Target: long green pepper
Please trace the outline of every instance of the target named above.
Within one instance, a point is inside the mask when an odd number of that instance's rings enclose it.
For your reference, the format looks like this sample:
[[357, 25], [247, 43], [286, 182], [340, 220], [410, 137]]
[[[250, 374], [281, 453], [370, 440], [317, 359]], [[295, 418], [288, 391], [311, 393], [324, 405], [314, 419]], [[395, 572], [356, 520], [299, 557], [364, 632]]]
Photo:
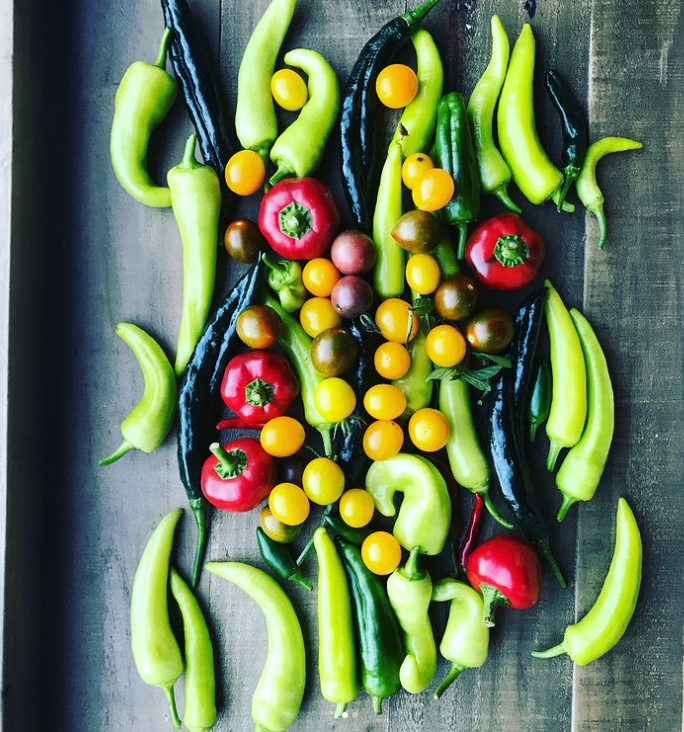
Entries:
[[409, 369], [403, 377], [392, 381], [392, 385], [398, 388], [406, 397], [407, 405], [405, 416], [409, 416], [420, 409], [428, 407], [431, 402], [434, 382], [428, 378], [433, 369], [433, 365], [427, 353], [426, 344], [426, 336], [420, 329], [416, 336], [407, 346], [410, 357], [410, 364]]

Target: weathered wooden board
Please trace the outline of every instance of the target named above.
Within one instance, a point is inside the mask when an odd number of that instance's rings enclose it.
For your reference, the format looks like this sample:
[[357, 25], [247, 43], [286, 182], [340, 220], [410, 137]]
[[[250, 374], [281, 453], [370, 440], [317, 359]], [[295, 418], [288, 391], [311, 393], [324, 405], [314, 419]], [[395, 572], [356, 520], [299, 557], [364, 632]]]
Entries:
[[[10, 353], [5, 640], [3, 684], [4, 728], [11, 732], [43, 729], [160, 731], [170, 728], [163, 694], [138, 681], [129, 648], [128, 601], [135, 566], [149, 531], [165, 512], [186, 502], [177, 476], [173, 438], [152, 456], [133, 454], [106, 470], [96, 460], [118, 443], [118, 422], [139, 395], [137, 364], [112, 332], [119, 319], [140, 323], [172, 350], [179, 321], [181, 270], [179, 238], [171, 212], [141, 208], [118, 187], [109, 162], [109, 133], [115, 88], [130, 60], [154, 58], [163, 20], [156, 0], [115, 0], [109, 3], [67, 0], [56, 7], [36, 0], [14, 3], [14, 115]], [[559, 216], [550, 206], [525, 209], [525, 217], [545, 235], [550, 253], [545, 269], [568, 303], [583, 308], [604, 342], [615, 378], [618, 407], [618, 434], [603, 488], [593, 503], [575, 510], [554, 533], [554, 546], [573, 585], [563, 592], [546, 576], [542, 603], [530, 612], [502, 612], [486, 667], [465, 674], [441, 701], [398, 694], [376, 718], [363, 694], [333, 727], [358, 732], [458, 729], [674, 731], [682, 727], [682, 682], [684, 519], [682, 448], [684, 425], [681, 277], [682, 272], [684, 155], [678, 130], [684, 109], [684, 30], [678, 0], [626, 6], [616, 0], [539, 0], [533, 24], [538, 42], [538, 69], [559, 68], [587, 102], [592, 135], [623, 134], [645, 140], [645, 151], [605, 162], [602, 173], [612, 236], [604, 253], [595, 252], [596, 226], [581, 213]], [[607, 567], [612, 546], [615, 500], [621, 494], [629, 498], [645, 531], [646, 571], [638, 614], [619, 648], [593, 666], [574, 670], [568, 659], [533, 660], [528, 651], [557, 642], [565, 625], [592, 605]], [[250, 700], [266, 649], [265, 626], [248, 599], [219, 579], [205, 575], [199, 589], [220, 649], [221, 732], [251, 730]], [[528, 17], [522, 2], [444, 0], [425, 23], [438, 41], [446, 67], [446, 87], [469, 93], [488, 60], [490, 13], [499, 12], [512, 40]], [[362, 45], [384, 22], [409, 6], [404, 0], [301, 0], [286, 47], [307, 46], [324, 52], [344, 81]], [[233, 104], [239, 58], [268, 0], [192, 0], [229, 104]], [[293, 729], [302, 732], [332, 728], [332, 707], [320, 698], [316, 670], [315, 594], [287, 588], [304, 620], [311, 675], [302, 714]], [[255, 516], [215, 515], [208, 557], [258, 560], [254, 538]], [[152, 151], [158, 177], [176, 161], [191, 127], [179, 104]], [[536, 91], [540, 133], [549, 150], [558, 150], [560, 135], [539, 74]], [[540, 441], [538, 475], [548, 516], [558, 504], [557, 492], [541, 465], [546, 444]], [[179, 564], [187, 569], [195, 532], [188, 517], [179, 535]], [[322, 176], [339, 193], [335, 152], [328, 153]], [[0, 207], [6, 201], [2, 174], [5, 143], [0, 136]], [[247, 200], [237, 211], [253, 217], [257, 202]], [[0, 54], [0, 97], [4, 90], [4, 52]], [[236, 276], [231, 270], [220, 276], [225, 286]], [[0, 341], [0, 377], [5, 355]]]

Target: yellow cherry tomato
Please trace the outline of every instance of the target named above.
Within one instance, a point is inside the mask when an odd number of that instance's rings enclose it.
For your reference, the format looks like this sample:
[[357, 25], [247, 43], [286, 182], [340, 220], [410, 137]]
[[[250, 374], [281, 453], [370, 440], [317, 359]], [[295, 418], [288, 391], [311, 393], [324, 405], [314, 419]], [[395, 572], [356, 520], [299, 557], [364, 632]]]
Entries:
[[317, 410], [324, 419], [331, 423], [341, 422], [352, 414], [356, 406], [356, 395], [350, 384], [340, 377], [331, 377], [324, 380], [318, 384], [314, 393], [314, 399]]
[[410, 257], [406, 266], [406, 279], [411, 289], [421, 295], [428, 295], [435, 291], [439, 285], [441, 277], [441, 273], [439, 265], [435, 258], [428, 254], [424, 253], [420, 253]]
[[402, 555], [401, 548], [397, 540], [392, 534], [385, 531], [378, 531], [370, 534], [364, 541], [362, 545], [361, 551], [363, 562], [370, 571], [377, 575], [390, 575], [400, 564]]
[[364, 406], [369, 415], [377, 420], [393, 420], [397, 418], [405, 411], [407, 404], [406, 398], [403, 392], [395, 386], [388, 384], [378, 384], [369, 388], [364, 397]]
[[265, 179], [265, 164], [259, 154], [251, 150], [241, 150], [233, 155], [226, 164], [225, 173], [226, 184], [231, 191], [240, 196], [248, 196], [254, 194], [263, 186]]
[[308, 518], [310, 510], [310, 505], [308, 497], [301, 488], [292, 483], [282, 483], [275, 486], [269, 495], [269, 499], [268, 504], [272, 514], [282, 523], [288, 526], [297, 526], [301, 524]]
[[288, 111], [299, 111], [305, 104], [308, 97], [307, 85], [300, 75], [290, 69], [280, 69], [271, 76], [270, 88], [273, 98], [280, 107]]
[[374, 365], [377, 372], [382, 378], [392, 380], [401, 378], [408, 372], [411, 362], [410, 354], [403, 344], [391, 342], [385, 342], [375, 351], [374, 358]]
[[285, 416], [281, 416], [268, 421], [261, 430], [260, 441], [262, 447], [269, 454], [275, 457], [287, 457], [293, 455], [304, 445], [305, 433], [303, 426], [296, 419]]
[[375, 508], [372, 496], [365, 490], [356, 488], [344, 492], [339, 501], [339, 511], [341, 519], [349, 526], [355, 528], [360, 528], [369, 524], [373, 516]]
[[329, 259], [321, 258], [316, 258], [309, 261], [305, 266], [302, 273], [303, 284], [312, 295], [319, 297], [329, 297], [336, 282], [340, 279], [341, 275], [339, 271]]
[[420, 178], [413, 189], [412, 194], [413, 201], [417, 208], [426, 211], [435, 211], [444, 207], [452, 199], [454, 192], [454, 182], [452, 177], [447, 171], [438, 168], [434, 168], [425, 172]]
[[[386, 340], [402, 344], [413, 339], [417, 334], [419, 326], [419, 318], [412, 313], [409, 304], [405, 300], [398, 298], [389, 298], [381, 303], [376, 310], [375, 321], [381, 333]], [[408, 334], [409, 317], [411, 321], [411, 332]]]
[[440, 367], [448, 368], [458, 365], [463, 359], [466, 352], [466, 343], [464, 338], [458, 329], [450, 325], [439, 325], [430, 330], [426, 338], [426, 350], [429, 357], [434, 364]]
[[407, 189], [413, 190], [420, 179], [427, 171], [434, 168], [434, 164], [430, 157], [422, 153], [414, 153], [407, 157], [402, 166], [402, 180]]
[[415, 72], [409, 67], [404, 64], [391, 64], [383, 69], [378, 75], [376, 82], [376, 92], [381, 103], [387, 107], [397, 109], [407, 106], [415, 97], [418, 91], [419, 83]]
[[304, 490], [308, 498], [314, 503], [326, 506], [336, 501], [343, 494], [345, 483], [344, 473], [338, 464], [326, 457], [321, 457], [310, 461], [304, 470], [302, 480]]
[[404, 441], [404, 434], [400, 425], [392, 421], [377, 421], [370, 424], [365, 431], [363, 439], [363, 447], [366, 454], [371, 460], [378, 461], [386, 460], [396, 455], [402, 448]]
[[436, 452], [445, 446], [449, 436], [449, 425], [443, 414], [438, 410], [431, 408], [424, 408], [416, 411], [410, 418], [408, 429], [411, 440], [418, 449], [427, 452]]
[[314, 338], [322, 332], [341, 323], [341, 318], [334, 308], [330, 299], [321, 297], [314, 297], [305, 301], [300, 310], [299, 316], [301, 325], [305, 331], [310, 337]]

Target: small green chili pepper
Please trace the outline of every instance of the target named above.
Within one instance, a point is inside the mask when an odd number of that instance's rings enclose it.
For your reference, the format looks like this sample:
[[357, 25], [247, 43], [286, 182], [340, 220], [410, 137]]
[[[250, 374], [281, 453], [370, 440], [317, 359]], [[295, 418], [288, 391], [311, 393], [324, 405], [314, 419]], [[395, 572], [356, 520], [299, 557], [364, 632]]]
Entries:
[[318, 168], [327, 143], [338, 116], [340, 103], [340, 91], [339, 82], [334, 70], [323, 56], [315, 51], [303, 49], [295, 49], [287, 53], [283, 59], [286, 64], [303, 70], [308, 75], [308, 100], [295, 121], [286, 128], [277, 139], [271, 148], [270, 157], [277, 169], [269, 181], [273, 186], [284, 177], [290, 175], [301, 177], [309, 176]]
[[389, 599], [404, 634], [404, 647], [407, 652], [400, 670], [400, 680], [403, 688], [409, 693], [418, 694], [425, 690], [431, 683], [436, 672], [436, 647], [430, 619], [428, 613], [433, 589], [431, 577], [428, 572], [419, 570], [420, 547], [414, 547], [405, 566], [396, 570], [388, 579], [387, 588]]
[[570, 313], [574, 323], [581, 343], [586, 365], [588, 401], [586, 423], [580, 440], [567, 454], [556, 476], [556, 483], [564, 498], [557, 517], [559, 521], [563, 519], [571, 505], [578, 501], [587, 501], [592, 499], [601, 480], [612, 442], [614, 427], [614, 396], [606, 359], [599, 342], [590, 324], [579, 311], [572, 309]]
[[232, 583], [248, 594], [261, 609], [265, 616], [268, 635], [268, 651], [264, 669], [252, 697], [252, 717], [255, 724], [255, 732], [284, 732], [297, 718], [303, 697], [306, 679], [305, 647], [300, 622], [289, 598], [276, 581], [264, 572], [247, 564], [236, 562], [213, 562], [205, 565], [206, 570]]
[[548, 470], [552, 471], [562, 448], [574, 446], [580, 439], [585, 425], [587, 409], [587, 382], [585, 361], [580, 340], [572, 318], [558, 293], [547, 279], [544, 283], [549, 292], [545, 307], [546, 320], [549, 333], [552, 376], [552, 402], [546, 430], [550, 443], [547, 465]]
[[576, 182], [576, 188], [578, 196], [583, 205], [597, 217], [600, 228], [600, 234], [598, 248], [602, 249], [605, 243], [607, 235], [607, 224], [603, 206], [605, 199], [596, 179], [596, 167], [599, 161], [607, 154], [638, 149], [643, 147], [640, 142], [626, 138], [616, 137], [605, 137], [596, 141], [589, 146], [582, 168]]
[[626, 500], [620, 497], [617, 508], [616, 533], [614, 552], [608, 573], [596, 602], [582, 620], [566, 628], [563, 643], [545, 651], [533, 651], [532, 656], [539, 658], [549, 658], [567, 653], [576, 665], [583, 666], [601, 657], [617, 644], [626, 630], [635, 611], [641, 585], [643, 552], [641, 535], [633, 513]]
[[430, 253], [437, 261], [439, 266], [442, 280], [446, 279], [460, 273], [460, 266], [456, 252], [450, 240], [439, 243]]
[[288, 546], [277, 542], [269, 538], [262, 528], [258, 527], [256, 531], [257, 535], [257, 544], [262, 558], [269, 568], [281, 579], [291, 581], [304, 587], [310, 591], [313, 589], [312, 586], [304, 576], [297, 565], [297, 563]]
[[131, 608], [130, 613], [132, 649], [136, 667], [141, 678], [147, 684], [159, 687], [165, 691], [169, 703], [172, 721], [176, 728], [180, 730], [181, 724], [177, 711], [173, 688], [184, 669], [181, 651], [170, 625], [167, 599], [169, 568], [175, 530], [183, 511], [177, 508], [162, 519], [147, 542], [136, 571], [131, 591]]
[[121, 424], [122, 443], [112, 454], [100, 460], [100, 465], [110, 465], [134, 448], [150, 454], [162, 443], [172, 426], [176, 409], [177, 393], [177, 382], [172, 366], [161, 348], [153, 338], [140, 328], [131, 323], [118, 323], [114, 332], [131, 348], [137, 360], [143, 375], [144, 383], [143, 396]]
[[337, 515], [328, 512], [324, 517], [325, 522], [332, 528], [335, 533], [345, 540], [357, 546], [361, 546], [371, 531], [368, 527], [358, 528], [351, 527], [347, 524]]
[[498, 149], [494, 141], [493, 122], [496, 104], [503, 86], [509, 59], [509, 40], [503, 25], [498, 16], [493, 14], [491, 20], [492, 49], [490, 62], [475, 87], [468, 102], [467, 112], [471, 127], [476, 151], [481, 185], [485, 193], [494, 195], [505, 206], [511, 211], [520, 214], [521, 210], [509, 197], [507, 187], [511, 180], [511, 170]]
[[552, 378], [548, 360], [544, 358], [538, 361], [533, 379], [533, 384], [532, 391], [528, 405], [528, 419], [530, 427], [530, 442], [534, 442], [538, 428], [547, 420], [551, 408], [552, 388]]
[[243, 147], [255, 151], [266, 161], [270, 149], [278, 135], [278, 126], [270, 83], [275, 68], [275, 64], [294, 12], [296, 0], [272, 0], [255, 28], [245, 49], [239, 69], [235, 121], [236, 133]]
[[314, 545], [319, 565], [318, 584], [319, 673], [322, 696], [328, 701], [337, 705], [334, 717], [339, 718], [344, 712], [348, 703], [354, 700], [358, 694], [357, 668], [351, 599], [344, 568], [333, 542], [324, 527], [319, 527], [314, 534]]
[[110, 153], [113, 169], [120, 184], [135, 200], [152, 207], [171, 207], [171, 193], [168, 188], [155, 185], [147, 171], [146, 160], [150, 138], [154, 130], [168, 114], [176, 98], [176, 81], [165, 70], [168, 45], [171, 39], [172, 31], [167, 27], [162, 36], [157, 60], [153, 65], [138, 60], [130, 65], [120, 83], [115, 96], [115, 109], [110, 136]]
[[383, 516], [394, 517], [397, 512], [393, 502], [396, 492], [402, 492], [404, 497], [393, 528], [393, 533], [400, 545], [409, 550], [419, 545], [422, 554], [435, 555], [441, 552], [446, 542], [451, 524], [451, 502], [445, 480], [437, 468], [424, 458], [406, 453], [400, 453], [387, 460], [374, 462], [367, 473], [365, 488], [374, 500], [376, 508]]
[[167, 177], [172, 196], [172, 206], [183, 244], [183, 294], [182, 315], [178, 339], [175, 372], [178, 377], [182, 376], [206, 325], [211, 306], [215, 286], [218, 232], [221, 203], [220, 183], [217, 175], [211, 167], [200, 164], [195, 157], [196, 135], [192, 134], [187, 141], [184, 156], [180, 164], [170, 170]]
[[404, 159], [415, 153], [426, 151], [433, 136], [437, 118], [437, 105], [443, 90], [443, 66], [439, 51], [430, 33], [424, 29], [419, 29], [411, 36], [416, 56], [417, 76], [419, 82], [418, 93], [411, 103], [404, 109], [400, 122], [390, 145], [390, 149], [395, 142], [400, 144]]
[[217, 718], [215, 699], [215, 673], [213, 648], [207, 624], [197, 600], [188, 586], [178, 573], [172, 568], [170, 574], [170, 585], [173, 596], [180, 609], [183, 622], [186, 670], [185, 675], [185, 705], [183, 722], [190, 732], [205, 732], [213, 727]]
[[434, 698], [438, 700], [464, 669], [481, 667], [487, 660], [489, 644], [489, 628], [482, 624], [483, 610], [483, 596], [467, 584], [452, 578], [446, 578], [435, 583], [431, 600], [438, 602], [451, 601], [448, 620], [440, 646], [440, 654], [452, 664], [451, 669], [435, 691]]
[[407, 346], [411, 360], [409, 369], [403, 377], [393, 380], [392, 384], [401, 390], [407, 401], [407, 408], [405, 414], [407, 416], [422, 408], [429, 406], [432, 397], [433, 387], [433, 381], [428, 378], [433, 369], [433, 365], [427, 353], [426, 346], [426, 335], [420, 330], [416, 336]]
[[282, 308], [288, 313], [293, 313], [300, 309], [307, 297], [307, 292], [302, 281], [302, 267], [298, 262], [291, 260], [281, 260], [274, 262], [266, 255], [262, 255], [262, 259], [268, 270], [267, 280], [268, 284], [278, 295]]
[[390, 148], [381, 174], [373, 220], [373, 240], [376, 251], [376, 261], [373, 271], [373, 289], [381, 299], [402, 296], [405, 286], [405, 252], [391, 235], [393, 228], [402, 215], [402, 151], [399, 141]]

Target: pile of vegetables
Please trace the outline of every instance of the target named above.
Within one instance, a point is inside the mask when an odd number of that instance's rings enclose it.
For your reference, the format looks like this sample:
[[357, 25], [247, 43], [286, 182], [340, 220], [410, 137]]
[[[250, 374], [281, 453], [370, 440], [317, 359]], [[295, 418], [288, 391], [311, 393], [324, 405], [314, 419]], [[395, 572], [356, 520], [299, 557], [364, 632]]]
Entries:
[[[515, 313], [479, 305], [483, 292], [518, 291], [535, 283], [547, 253], [543, 237], [523, 220], [511, 186], [535, 206], [552, 199], [558, 212], [572, 212], [570, 188], [601, 223], [600, 248], [607, 238], [603, 199], [595, 177], [596, 164], [606, 153], [642, 147], [631, 139], [605, 138], [588, 145], [586, 119], [571, 89], [553, 69], [545, 83], [563, 126], [562, 171], [550, 159], [537, 136], [533, 99], [535, 40], [530, 24], [524, 25], [512, 52], [500, 18], [491, 18], [492, 58], [470, 97], [445, 89], [441, 56], [429, 32], [419, 27], [438, 0], [430, 0], [386, 24], [363, 48], [342, 92], [334, 69], [317, 50], [287, 50], [282, 69], [275, 69], [297, 0], [272, 0], [245, 48], [239, 72], [235, 127], [241, 150], [226, 129], [216, 84], [186, 0], [161, 0], [166, 24], [156, 64], [132, 63], [117, 90], [111, 140], [113, 170], [126, 192], [149, 207], [172, 207], [183, 243], [184, 284], [181, 323], [174, 366], [153, 338], [133, 324], [120, 323], [116, 330], [140, 362], [145, 395], [120, 426], [124, 442], [101, 463], [108, 466], [133, 448], [149, 453], [161, 444], [177, 419], [178, 467], [199, 532], [190, 586], [201, 578], [210, 507], [229, 512], [259, 511], [255, 542], [269, 573], [237, 561], [209, 562], [204, 569], [240, 587], [261, 607], [267, 622], [270, 649], [251, 707], [257, 731], [281, 732], [295, 722], [305, 692], [307, 651], [298, 614], [276, 577], [312, 591], [305, 564], [314, 552], [318, 562], [318, 662], [321, 692], [340, 718], [363, 687], [379, 714], [384, 700], [401, 690], [418, 695], [430, 687], [437, 673], [437, 642], [428, 612], [432, 602], [450, 602], [449, 617], [438, 651], [452, 665], [433, 693], [438, 699], [461, 672], [485, 664], [497, 607], [528, 609], [540, 600], [543, 559], [565, 588], [565, 576], [552, 551], [549, 524], [538, 507], [530, 462], [536, 459], [535, 436], [543, 424], [551, 444], [546, 467], [555, 472], [560, 493], [559, 522], [575, 502], [591, 500], [600, 484], [614, 432], [614, 398], [607, 362], [596, 334], [583, 314], [566, 306], [549, 280], [523, 298]], [[185, 669], [185, 724], [190, 730], [210, 729], [216, 721], [214, 658], [210, 634], [195, 594], [171, 565], [173, 535], [182, 511], [174, 510], [159, 523], [143, 552], [132, 588], [131, 625], [134, 659], [143, 680], [166, 691], [178, 727], [173, 685]], [[532, 655], [543, 658], [567, 653], [578, 665], [598, 659], [620, 640], [635, 610], [641, 576], [641, 538], [634, 516], [624, 498], [618, 501], [615, 553], [597, 603], [581, 621], [567, 628], [562, 644]], [[154, 183], [146, 169], [149, 138], [173, 106], [178, 83], [193, 126], [181, 163], [168, 172], [168, 188]], [[228, 224], [223, 237], [226, 253], [247, 269], [218, 307], [212, 310], [220, 226], [234, 198], [262, 192], [258, 222], [237, 218]], [[314, 176], [335, 128], [341, 143], [341, 176], [353, 229], [328, 188]], [[404, 111], [385, 155], [375, 137], [378, 104]], [[460, 543], [453, 519], [459, 486], [474, 494], [473, 510]], [[502, 533], [477, 545], [484, 510], [506, 531], [517, 525], [521, 535]], [[168, 588], [183, 617], [185, 653], [181, 652], [169, 619]], [[473, 416], [473, 390], [486, 400], [487, 439], [478, 434]], [[480, 216], [483, 196], [491, 195], [508, 209], [484, 221]], [[417, 71], [394, 59], [410, 40], [415, 50]], [[275, 104], [299, 115], [280, 131]], [[452, 547], [452, 569], [431, 559]], [[548, 329], [550, 366], [538, 345]], [[292, 547], [303, 534], [308, 539], [297, 554]], [[168, 53], [176, 79], [164, 69]], [[198, 141], [204, 164], [194, 157]]]

